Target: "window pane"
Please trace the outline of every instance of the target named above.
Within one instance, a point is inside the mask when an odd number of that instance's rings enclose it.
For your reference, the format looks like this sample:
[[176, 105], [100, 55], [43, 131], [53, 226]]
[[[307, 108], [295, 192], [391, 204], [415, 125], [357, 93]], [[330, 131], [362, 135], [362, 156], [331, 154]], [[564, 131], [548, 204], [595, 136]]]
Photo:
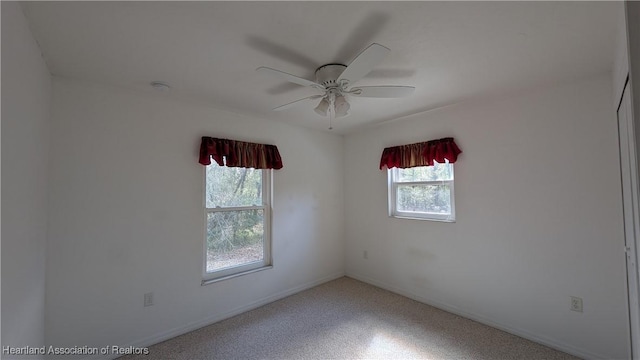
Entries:
[[433, 166], [418, 167], [403, 169], [397, 169], [398, 173], [398, 182], [432, 181], [443, 180], [453, 180], [453, 175], [452, 164], [446, 163], [440, 164], [435, 162]]
[[243, 206], [262, 205], [262, 170], [249, 168], [235, 168], [220, 166], [215, 163], [206, 167], [206, 208], [223, 207], [232, 207]]
[[207, 214], [207, 260], [206, 271], [211, 272], [226, 268], [232, 267], [263, 260], [264, 256], [264, 217], [263, 210], [243, 210], [239, 211], [220, 211]]
[[401, 212], [418, 212], [444, 214], [451, 214], [451, 209], [450, 184], [438, 184], [436, 185], [398, 185], [397, 196], [397, 210]]

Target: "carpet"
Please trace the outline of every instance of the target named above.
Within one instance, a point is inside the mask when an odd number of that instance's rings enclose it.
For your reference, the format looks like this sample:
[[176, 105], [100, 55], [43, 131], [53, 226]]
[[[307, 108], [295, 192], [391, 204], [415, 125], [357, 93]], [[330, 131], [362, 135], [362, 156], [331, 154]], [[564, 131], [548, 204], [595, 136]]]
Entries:
[[567, 354], [502, 331], [347, 277], [343, 277], [236, 316], [152, 346], [146, 356], [124, 356], [122, 360], [174, 359], [179, 360], [263, 359], [471, 359], [477, 360], [516, 359], [578, 359]]

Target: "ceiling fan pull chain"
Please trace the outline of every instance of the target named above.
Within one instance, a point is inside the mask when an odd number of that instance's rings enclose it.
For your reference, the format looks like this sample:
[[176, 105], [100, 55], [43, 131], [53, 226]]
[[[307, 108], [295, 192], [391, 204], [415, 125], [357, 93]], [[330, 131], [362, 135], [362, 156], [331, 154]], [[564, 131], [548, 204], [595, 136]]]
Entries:
[[330, 115], [329, 117], [330, 121], [329, 130], [332, 130], [333, 129], [332, 122], [335, 116], [334, 113], [335, 115], [335, 110], [332, 108], [330, 111]]

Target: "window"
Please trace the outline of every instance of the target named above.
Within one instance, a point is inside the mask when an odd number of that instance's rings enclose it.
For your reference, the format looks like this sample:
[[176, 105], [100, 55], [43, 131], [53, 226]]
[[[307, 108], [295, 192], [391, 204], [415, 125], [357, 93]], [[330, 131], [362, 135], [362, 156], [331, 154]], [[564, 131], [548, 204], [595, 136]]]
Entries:
[[455, 221], [454, 190], [454, 177], [453, 164], [435, 162], [433, 166], [423, 166], [408, 168], [393, 168], [388, 170], [389, 184], [389, 215], [393, 217], [447, 221], [451, 222]]
[[205, 202], [206, 230], [205, 243], [204, 282], [246, 272], [271, 265], [270, 244], [270, 182], [271, 170], [220, 166], [214, 162], [206, 166], [205, 174]]

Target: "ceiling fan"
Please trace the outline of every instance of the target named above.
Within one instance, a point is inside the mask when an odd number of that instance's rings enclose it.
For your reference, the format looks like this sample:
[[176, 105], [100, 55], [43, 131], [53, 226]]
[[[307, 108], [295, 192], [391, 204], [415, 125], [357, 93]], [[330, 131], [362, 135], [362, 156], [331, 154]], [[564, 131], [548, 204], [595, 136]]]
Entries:
[[378, 98], [397, 98], [411, 95], [416, 88], [410, 86], [367, 86], [353, 87], [352, 85], [370, 72], [391, 50], [374, 42], [361, 52], [348, 66], [334, 63], [322, 65], [315, 70], [316, 82], [309, 80], [278, 70], [267, 67], [258, 67], [257, 71], [274, 75], [292, 83], [313, 88], [319, 90], [321, 94], [309, 96], [274, 108], [275, 111], [285, 110], [314, 100], [321, 99], [313, 111], [322, 116], [329, 115], [336, 118], [349, 115], [350, 105], [347, 101], [346, 96]]

